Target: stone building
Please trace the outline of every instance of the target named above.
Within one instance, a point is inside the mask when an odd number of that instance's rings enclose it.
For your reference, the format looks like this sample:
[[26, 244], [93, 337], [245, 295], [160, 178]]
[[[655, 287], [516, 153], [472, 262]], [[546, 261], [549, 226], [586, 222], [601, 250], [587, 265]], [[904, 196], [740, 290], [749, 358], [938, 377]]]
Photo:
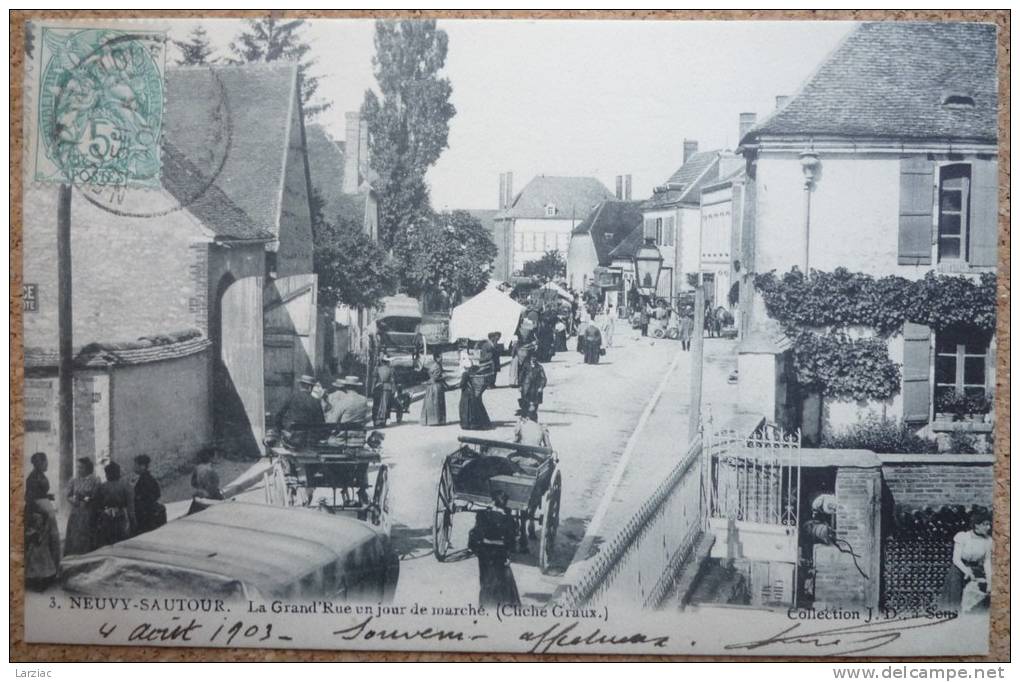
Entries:
[[585, 291], [591, 283], [601, 287], [609, 302], [615, 305], [620, 302], [623, 288], [622, 268], [613, 266], [613, 259], [610, 254], [622, 241], [642, 223], [641, 201], [611, 200], [603, 202], [571, 232], [567, 262], [567, 285], [575, 291]]
[[[73, 343], [75, 358], [75, 455], [126, 462], [141, 452], [151, 455], [157, 476], [189, 463], [198, 447], [215, 442], [241, 456], [260, 453], [265, 411], [274, 409], [299, 375], [315, 366], [315, 298], [308, 179], [296, 66], [283, 64], [167, 69], [161, 188], [149, 190], [128, 189], [98, 193], [74, 187], [71, 206]], [[56, 187], [28, 186], [26, 203], [53, 207], [52, 214], [27, 214], [24, 225], [24, 278], [36, 291], [36, 310], [24, 314], [26, 367], [26, 453], [57, 450], [56, 390], [57, 346]]]
[[500, 211], [495, 217], [493, 235], [499, 252], [493, 274], [496, 279], [508, 280], [512, 274], [520, 271], [527, 262], [538, 260], [548, 251], [556, 250], [566, 259], [572, 230], [585, 220], [598, 204], [605, 200], [613, 198], [613, 194], [597, 179], [589, 177], [535, 176], [515, 197], [512, 193], [512, 173], [502, 175]]
[[[876, 411], [930, 432], [960, 426], [939, 421], [933, 404], [940, 391], [956, 390], [991, 396], [994, 386], [995, 339], [973, 328], [935, 333], [930, 328], [908, 323], [888, 340], [889, 357], [903, 369], [900, 391], [888, 401], [858, 403], [793, 394], [785, 401], [775, 388], [784, 382], [784, 348], [752, 282], [756, 273], [845, 269], [878, 277], [893, 275], [916, 281], [931, 273], [975, 279], [996, 269], [998, 160], [996, 109], [995, 27], [991, 24], [884, 22], [863, 24], [852, 31], [790, 100], [743, 136], [740, 149], [748, 163], [745, 204], [748, 208], [741, 246], [741, 304], [749, 337], [740, 355], [741, 399], [745, 404], [765, 406], [765, 414], [782, 419], [796, 414], [809, 433], [837, 429]], [[991, 419], [969, 423], [965, 428], [981, 432], [991, 431]]]

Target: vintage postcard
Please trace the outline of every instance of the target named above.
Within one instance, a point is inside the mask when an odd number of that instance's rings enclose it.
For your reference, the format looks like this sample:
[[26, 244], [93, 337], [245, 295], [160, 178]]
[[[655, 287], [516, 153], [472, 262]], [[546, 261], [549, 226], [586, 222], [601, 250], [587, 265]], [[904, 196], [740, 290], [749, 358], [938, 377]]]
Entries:
[[23, 176], [24, 499], [25, 639], [31, 643], [585, 654], [719, 654], [755, 656], [954, 656], [988, 651], [989, 605], [1001, 593], [992, 572], [999, 168], [996, 23], [962, 22], [293, 19], [265, 18], [29, 21], [24, 33]]

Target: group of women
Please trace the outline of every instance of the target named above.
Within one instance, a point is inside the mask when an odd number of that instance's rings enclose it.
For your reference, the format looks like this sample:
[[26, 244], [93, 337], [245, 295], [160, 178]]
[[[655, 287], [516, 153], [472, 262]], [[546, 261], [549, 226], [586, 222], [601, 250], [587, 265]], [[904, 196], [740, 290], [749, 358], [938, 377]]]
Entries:
[[68, 485], [67, 498], [70, 508], [64, 542], [62, 547], [56, 516], [55, 499], [47, 476], [48, 458], [44, 452], [35, 452], [30, 459], [32, 470], [26, 481], [25, 538], [25, 566], [26, 584], [33, 589], [46, 589], [59, 575], [62, 556], [85, 554], [100, 547], [118, 542], [139, 533], [155, 529], [166, 521], [165, 507], [159, 502], [161, 493], [159, 485], [148, 471], [150, 460], [146, 454], [134, 458], [137, 482], [133, 485], [123, 478], [120, 465], [113, 461], [104, 466], [105, 481], [97, 477], [92, 459], [82, 457], [77, 460], [77, 475]]

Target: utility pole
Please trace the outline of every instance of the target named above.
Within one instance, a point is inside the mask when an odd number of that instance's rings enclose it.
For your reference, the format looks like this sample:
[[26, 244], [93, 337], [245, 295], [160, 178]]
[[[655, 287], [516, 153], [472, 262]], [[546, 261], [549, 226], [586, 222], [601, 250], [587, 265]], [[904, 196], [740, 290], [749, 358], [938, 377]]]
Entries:
[[689, 441], [693, 441], [697, 436], [701, 418], [704, 352], [705, 298], [705, 294], [700, 272], [697, 277], [694, 308], [694, 321], [692, 333], [692, 351], [690, 409], [689, 420]]
[[59, 444], [58, 469], [59, 492], [61, 496], [73, 474], [74, 457], [73, 407], [72, 259], [71, 240], [71, 199], [72, 187], [66, 183], [59, 186], [57, 220], [58, 318], [58, 400]]

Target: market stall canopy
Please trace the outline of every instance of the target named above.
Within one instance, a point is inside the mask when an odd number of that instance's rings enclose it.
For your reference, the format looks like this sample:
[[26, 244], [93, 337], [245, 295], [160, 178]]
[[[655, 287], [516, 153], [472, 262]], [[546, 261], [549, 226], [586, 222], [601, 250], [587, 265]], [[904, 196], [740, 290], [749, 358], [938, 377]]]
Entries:
[[553, 282], [548, 282], [541, 287], [555, 292], [559, 297], [564, 299], [570, 302], [573, 298], [569, 292], [559, 285]]
[[473, 340], [484, 340], [490, 332], [497, 331], [501, 333], [505, 342], [515, 333], [524, 307], [496, 288], [488, 288], [452, 310], [450, 325], [450, 339], [467, 338]]
[[383, 306], [382, 310], [377, 316], [377, 318], [402, 317], [410, 317], [421, 318], [421, 307], [418, 299], [402, 294], [396, 295], [384, 298], [382, 302]]

